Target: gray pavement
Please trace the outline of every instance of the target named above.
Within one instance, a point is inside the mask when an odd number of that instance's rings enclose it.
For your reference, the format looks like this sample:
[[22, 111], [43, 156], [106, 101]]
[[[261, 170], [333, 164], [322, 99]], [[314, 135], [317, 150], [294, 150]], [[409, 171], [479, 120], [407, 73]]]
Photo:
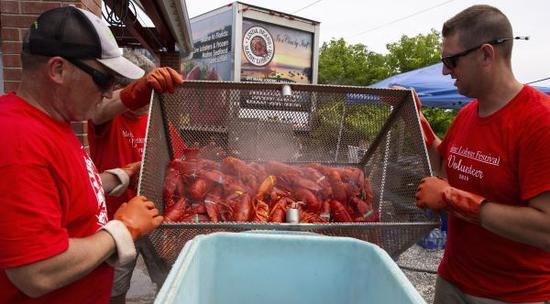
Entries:
[[136, 266], [132, 275], [130, 290], [128, 292], [126, 299], [126, 303], [131, 304], [144, 304], [153, 303], [157, 289], [156, 284], [152, 282], [150, 278], [143, 260], [142, 256], [140, 255], [136, 264]]
[[437, 276], [435, 273], [443, 255], [444, 250], [428, 250], [417, 245], [413, 245], [399, 257], [397, 262], [399, 266], [401, 266], [404, 273], [419, 293], [425, 300], [428, 303], [433, 303], [435, 287], [435, 283]]

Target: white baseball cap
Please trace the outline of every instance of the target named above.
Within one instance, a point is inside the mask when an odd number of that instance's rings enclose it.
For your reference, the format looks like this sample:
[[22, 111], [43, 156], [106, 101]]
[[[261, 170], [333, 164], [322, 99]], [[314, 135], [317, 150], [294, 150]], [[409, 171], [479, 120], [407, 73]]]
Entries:
[[49, 10], [41, 14], [31, 26], [23, 45], [23, 51], [32, 54], [48, 56], [59, 56], [69, 59], [95, 59], [110, 69], [124, 77], [131, 79], [137, 79], [145, 75], [143, 70], [125, 58], [106, 22], [91, 12], [70, 6]]

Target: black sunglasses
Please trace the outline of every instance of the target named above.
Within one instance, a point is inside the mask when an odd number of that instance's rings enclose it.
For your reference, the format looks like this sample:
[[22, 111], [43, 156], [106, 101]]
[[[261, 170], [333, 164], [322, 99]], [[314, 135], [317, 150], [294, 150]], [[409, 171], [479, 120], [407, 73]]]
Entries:
[[509, 37], [507, 38], [500, 38], [490, 41], [481, 44], [475, 47], [471, 48], [459, 53], [453, 55], [442, 57], [441, 60], [443, 63], [448, 69], [452, 69], [456, 68], [458, 61], [459, 58], [479, 49], [484, 45], [487, 44], [496, 45], [501, 44], [507, 40], [522, 39], [528, 40], [528, 37]]
[[99, 88], [102, 92], [108, 91], [115, 83], [115, 76], [110, 74], [103, 73], [79, 60], [75, 59], [67, 59], [67, 60], [77, 67], [91, 76], [94, 82]]

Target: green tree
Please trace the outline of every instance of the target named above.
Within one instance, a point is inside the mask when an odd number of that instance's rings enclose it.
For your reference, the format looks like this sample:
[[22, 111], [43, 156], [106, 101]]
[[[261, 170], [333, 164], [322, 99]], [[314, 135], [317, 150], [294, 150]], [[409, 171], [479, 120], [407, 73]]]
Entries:
[[442, 139], [446, 133], [450, 125], [456, 116], [456, 114], [459, 112], [455, 110], [451, 110], [436, 108], [423, 108], [422, 112], [430, 124], [430, 125], [439, 138]]
[[[318, 82], [322, 84], [330, 84], [366, 86], [394, 75], [434, 64], [440, 61], [440, 50], [441, 38], [439, 32], [433, 29], [427, 34], [420, 34], [414, 37], [402, 36], [399, 41], [387, 44], [388, 55], [384, 55], [369, 51], [365, 45], [361, 44], [349, 45], [343, 38], [323, 43], [320, 49], [319, 62], [319, 73]], [[436, 133], [441, 137], [445, 134], [450, 124], [456, 115], [456, 111], [451, 111], [440, 109], [423, 109], [424, 114]]]
[[[385, 57], [386, 63], [392, 71], [392, 75], [406, 72], [434, 64], [440, 61], [441, 55], [440, 49], [441, 39], [439, 32], [433, 29], [426, 35], [420, 34], [414, 37], [409, 37], [404, 34], [398, 42], [391, 43], [386, 46], [390, 53]], [[456, 111], [434, 108], [423, 108], [423, 113], [430, 124], [439, 137], [443, 138], [448, 128], [456, 115]]]
[[409, 37], [404, 34], [398, 42], [391, 43], [386, 45], [389, 53], [386, 57], [386, 62], [391, 71], [395, 74], [403, 73], [409, 71], [434, 64], [440, 61], [441, 56], [440, 47], [441, 42], [440, 33], [433, 29], [426, 35], [420, 34], [414, 37]]
[[440, 33], [433, 30], [426, 35], [420, 34], [414, 37], [403, 35], [398, 42], [387, 44], [388, 54], [384, 55], [371, 51], [364, 44], [349, 44], [342, 38], [323, 43], [320, 49], [318, 82], [322, 84], [354, 85], [361, 86], [368, 85], [394, 75], [437, 63], [440, 59]]
[[319, 70], [318, 83], [323, 84], [349, 85], [364, 86], [391, 76], [391, 72], [385, 63], [385, 56], [368, 50], [366, 46], [362, 44], [348, 45], [343, 38], [323, 43], [320, 49], [319, 62]]

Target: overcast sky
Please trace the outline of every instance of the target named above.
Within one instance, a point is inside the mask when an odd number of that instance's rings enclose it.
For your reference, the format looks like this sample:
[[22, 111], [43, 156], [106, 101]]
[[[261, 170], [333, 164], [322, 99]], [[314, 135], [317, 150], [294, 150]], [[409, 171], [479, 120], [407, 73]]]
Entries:
[[[343, 38], [350, 44], [363, 43], [371, 50], [380, 53], [387, 53], [386, 44], [398, 41], [402, 35], [412, 36], [429, 33], [432, 28], [440, 32], [443, 22], [463, 9], [475, 4], [487, 4], [495, 6], [504, 12], [511, 21], [515, 35], [530, 36], [530, 41], [515, 41], [512, 63], [515, 74], [520, 82], [529, 82], [550, 77], [550, 0], [498, 0], [481, 2], [472, 0], [428, 0], [418, 1], [402, 0], [362, 1], [340, 0], [246, 0], [245, 3], [279, 11], [314, 20], [320, 22], [320, 43], [336, 38]], [[194, 17], [233, 2], [225, 0], [186, 0], [189, 16]], [[535, 84], [550, 86], [550, 80]]]

